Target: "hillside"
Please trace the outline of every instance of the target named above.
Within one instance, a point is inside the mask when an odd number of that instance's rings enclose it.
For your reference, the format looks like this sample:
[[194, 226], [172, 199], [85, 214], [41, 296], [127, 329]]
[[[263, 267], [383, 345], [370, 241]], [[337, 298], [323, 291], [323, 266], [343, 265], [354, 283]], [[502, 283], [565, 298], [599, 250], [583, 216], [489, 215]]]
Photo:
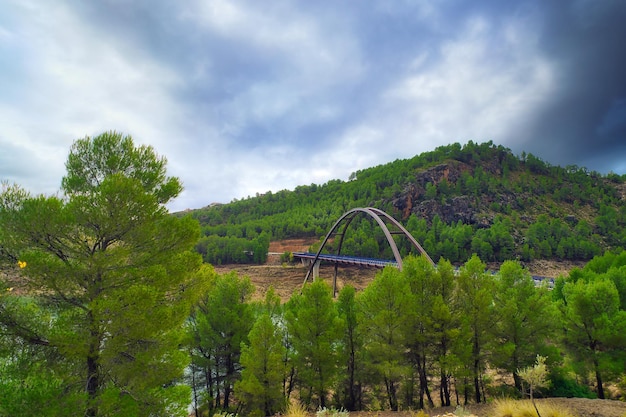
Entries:
[[[517, 259], [526, 263], [537, 261], [583, 262], [607, 250], [623, 247], [626, 240], [625, 176], [605, 175], [576, 166], [555, 167], [530, 154], [515, 155], [509, 150], [490, 142], [479, 144], [471, 142], [465, 145], [453, 144], [404, 160], [399, 160], [353, 173], [347, 181], [333, 180], [321, 185], [312, 184], [274, 193], [270, 192], [227, 204], [211, 206], [188, 212], [202, 223], [204, 236], [196, 247], [207, 262], [214, 264], [250, 263], [263, 264], [270, 242], [288, 239], [321, 239], [344, 212], [352, 208], [372, 206], [383, 210], [402, 222], [436, 262], [441, 256], [459, 265], [476, 252], [485, 262], [501, 262], [507, 259]], [[390, 256], [384, 237], [372, 224], [365, 220], [354, 223], [346, 232], [342, 253], [385, 258]], [[399, 241], [402, 254], [406, 255], [411, 247]]]

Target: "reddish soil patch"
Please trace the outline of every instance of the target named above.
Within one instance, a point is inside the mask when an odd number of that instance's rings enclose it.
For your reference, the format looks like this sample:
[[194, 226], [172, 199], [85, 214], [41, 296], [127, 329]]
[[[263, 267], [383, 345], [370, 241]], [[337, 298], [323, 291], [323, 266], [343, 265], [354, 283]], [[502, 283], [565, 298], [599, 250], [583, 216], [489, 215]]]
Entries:
[[304, 238], [302, 239], [288, 239], [280, 241], [276, 241], [270, 242], [269, 249], [269, 253], [283, 253], [287, 251], [292, 252], [305, 252], [309, 250], [309, 247], [319, 240], [315, 238]]

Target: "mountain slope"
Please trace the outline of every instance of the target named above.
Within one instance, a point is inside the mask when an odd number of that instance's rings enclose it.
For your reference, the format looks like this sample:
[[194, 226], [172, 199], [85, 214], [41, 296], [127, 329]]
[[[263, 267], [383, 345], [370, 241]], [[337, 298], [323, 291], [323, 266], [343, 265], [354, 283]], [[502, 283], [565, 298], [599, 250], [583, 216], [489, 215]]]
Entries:
[[[321, 185], [298, 186], [292, 191], [285, 190], [192, 211], [191, 215], [200, 220], [205, 235], [197, 248], [212, 263], [229, 263], [233, 257], [226, 254], [230, 249], [236, 251], [247, 242], [259, 251], [271, 241], [289, 238], [322, 238], [340, 216], [351, 208], [371, 206], [382, 209], [403, 223], [435, 260], [442, 256], [454, 262], [463, 262], [475, 252], [485, 261], [552, 259], [579, 261], [588, 259], [606, 250], [625, 246], [626, 234], [625, 176], [603, 175], [575, 166], [559, 167], [548, 164], [531, 154], [514, 155], [509, 149], [489, 143], [477, 144], [470, 142], [465, 145], [453, 144], [404, 160], [399, 160], [353, 173], [348, 181], [333, 180]], [[384, 257], [388, 255], [384, 237], [368, 221], [364, 220], [350, 227], [350, 235], [344, 239], [343, 254], [350, 249], [356, 255]], [[409, 246], [401, 244], [402, 253], [407, 253]], [[240, 258], [237, 262], [252, 261]]]

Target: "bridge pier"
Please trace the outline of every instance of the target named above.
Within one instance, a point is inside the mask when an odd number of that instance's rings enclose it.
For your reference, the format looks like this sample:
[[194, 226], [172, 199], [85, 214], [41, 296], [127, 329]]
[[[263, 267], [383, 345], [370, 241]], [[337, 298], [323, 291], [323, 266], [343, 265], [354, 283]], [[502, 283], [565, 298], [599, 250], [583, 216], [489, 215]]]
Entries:
[[313, 268], [313, 272], [312, 270], [313, 275], [312, 279], [315, 280], [318, 278], [319, 278], [319, 270], [321, 261], [319, 260], [318, 260], [314, 263]]

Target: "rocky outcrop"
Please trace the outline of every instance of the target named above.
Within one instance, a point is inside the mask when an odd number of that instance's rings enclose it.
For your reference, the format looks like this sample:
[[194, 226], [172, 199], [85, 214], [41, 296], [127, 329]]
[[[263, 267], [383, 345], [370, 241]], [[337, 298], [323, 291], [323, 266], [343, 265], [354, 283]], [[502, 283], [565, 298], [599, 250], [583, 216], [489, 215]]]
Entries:
[[413, 211], [414, 207], [426, 198], [426, 191], [428, 183], [436, 186], [441, 183], [444, 179], [450, 184], [454, 184], [460, 179], [463, 172], [473, 173], [472, 167], [462, 162], [455, 161], [448, 164], [441, 164], [420, 172], [416, 176], [415, 181], [408, 185], [398, 198], [394, 199], [393, 204], [396, 208], [402, 212], [402, 216], [405, 220]]
[[489, 227], [493, 221], [493, 216], [488, 215], [486, 216], [476, 209], [473, 199], [467, 196], [459, 196], [451, 199], [447, 202], [443, 204], [437, 200], [429, 200], [421, 201], [413, 207], [411, 213], [421, 218], [427, 219], [430, 223], [436, 215], [446, 224], [452, 224], [460, 221], [465, 224], [477, 225], [479, 227]]
[[[494, 193], [483, 193], [479, 196], [467, 195], [445, 198], [438, 198], [434, 199], [427, 196], [428, 183], [437, 186], [445, 179], [450, 187], [454, 187], [465, 172], [473, 175], [474, 171], [473, 167], [465, 163], [457, 161], [453, 161], [447, 164], [438, 165], [416, 174], [415, 181], [406, 186], [402, 193], [393, 200], [393, 206], [402, 213], [403, 219], [407, 219], [412, 214], [425, 219], [430, 223], [434, 217], [438, 216], [445, 224], [450, 224], [460, 222], [486, 228], [492, 224], [497, 212], [494, 208], [500, 209], [505, 206], [513, 210], [519, 209], [518, 196], [510, 192]], [[497, 164], [488, 169], [498, 173]]]

